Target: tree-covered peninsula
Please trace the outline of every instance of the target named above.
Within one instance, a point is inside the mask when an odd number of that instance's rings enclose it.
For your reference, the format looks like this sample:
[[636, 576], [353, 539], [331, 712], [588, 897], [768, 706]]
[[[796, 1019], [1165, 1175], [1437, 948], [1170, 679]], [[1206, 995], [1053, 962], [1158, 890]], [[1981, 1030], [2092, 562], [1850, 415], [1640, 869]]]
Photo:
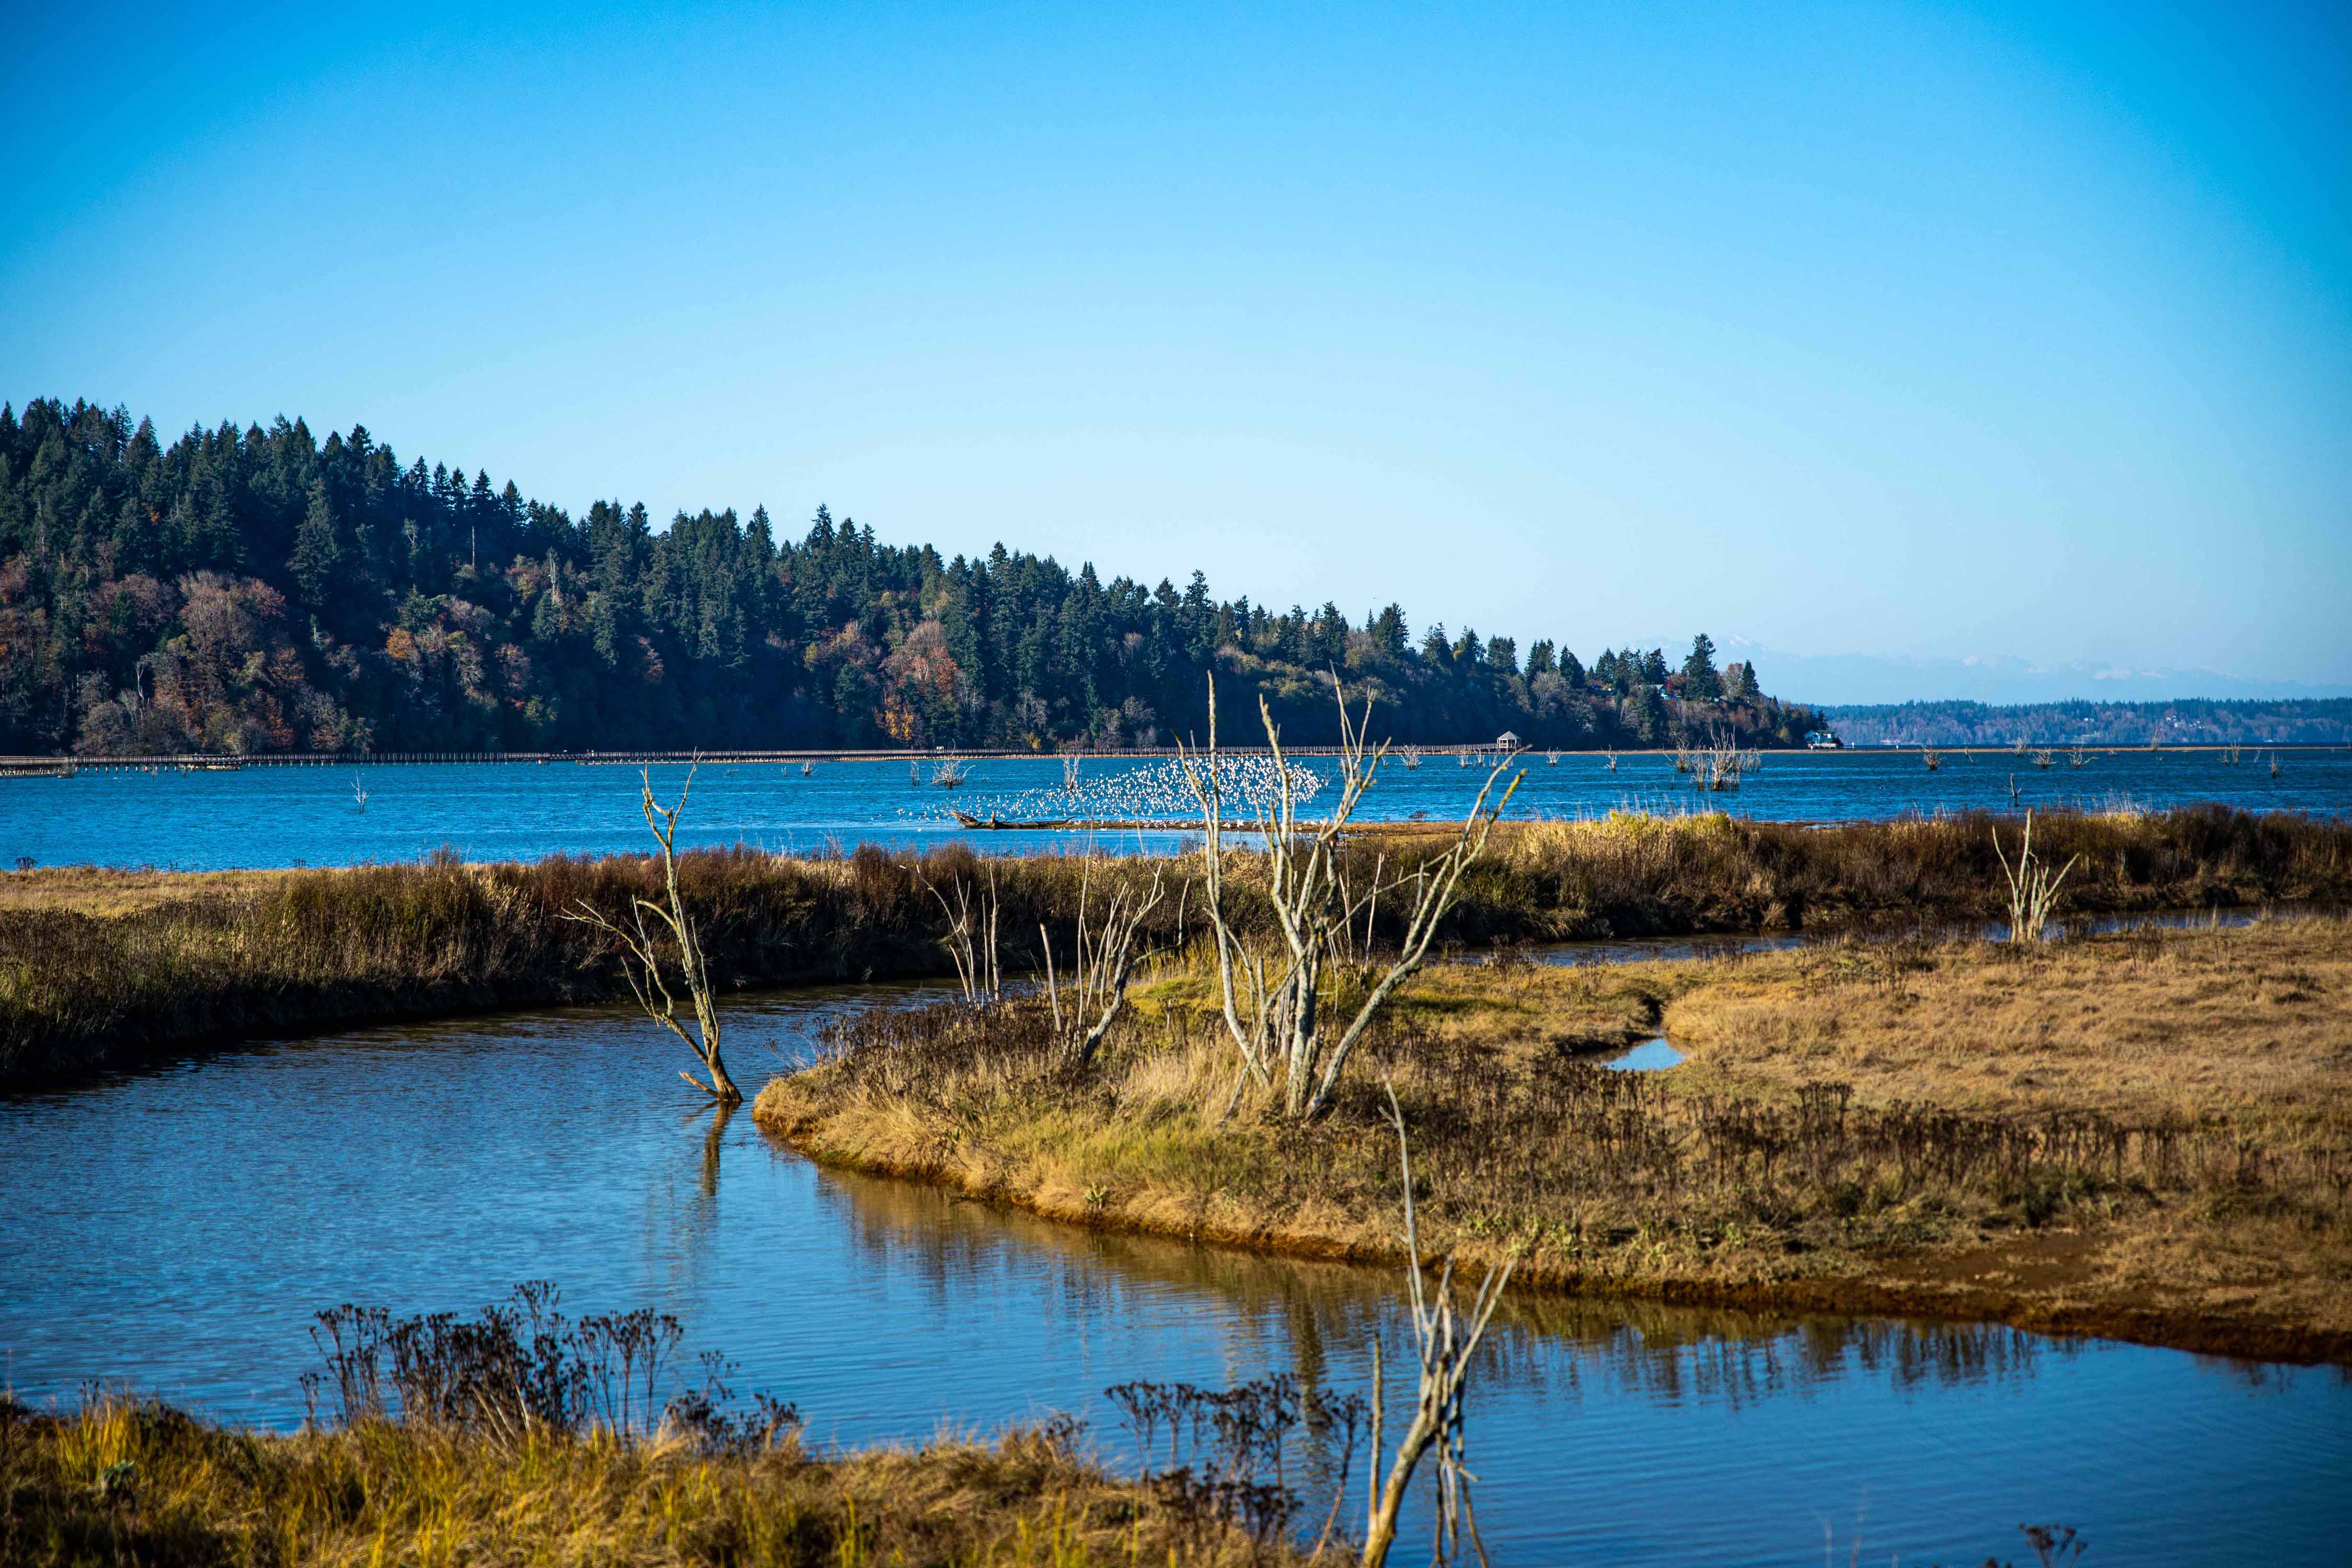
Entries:
[[766, 510], [681, 513], [659, 531], [644, 506], [599, 501], [578, 518], [478, 473], [398, 458], [362, 426], [318, 441], [301, 420], [194, 429], [168, 443], [121, 408], [43, 399], [0, 410], [0, 752], [90, 754], [676, 748], [1150, 746], [1204, 728], [1204, 674], [1214, 668], [1236, 712], [1262, 689], [1294, 742], [1333, 739], [1332, 673], [1375, 699], [1375, 731], [1408, 743], [1486, 742], [1507, 729], [1540, 747], [1643, 746], [1721, 738], [1749, 745], [1792, 745], [1820, 720], [1763, 694], [1748, 666], [1717, 667], [1705, 636], [1675, 662], [1662, 650], [1604, 650], [1588, 665], [1559, 642], [1412, 628], [1393, 603], [1353, 622], [1334, 604], [1285, 610], [1213, 596], [1204, 574], [1154, 585], [1005, 549], [949, 559], [929, 545], [896, 546], [821, 508], [802, 540], [779, 542]]

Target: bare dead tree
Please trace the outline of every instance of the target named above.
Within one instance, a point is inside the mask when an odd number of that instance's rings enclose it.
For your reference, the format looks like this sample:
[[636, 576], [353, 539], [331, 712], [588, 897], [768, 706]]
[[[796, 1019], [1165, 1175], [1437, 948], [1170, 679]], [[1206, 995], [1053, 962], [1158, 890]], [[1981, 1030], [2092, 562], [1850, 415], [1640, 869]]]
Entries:
[[[1274, 794], [1255, 803], [1255, 832], [1265, 839], [1265, 890], [1276, 927], [1271, 942], [1253, 943], [1236, 928], [1225, 892], [1226, 776], [1217, 752], [1215, 696], [1211, 676], [1206, 752], [1179, 747], [1180, 767], [1203, 816], [1204, 905], [1216, 944], [1223, 1019], [1244, 1063], [1227, 1113], [1251, 1081], [1281, 1097], [1285, 1115], [1305, 1121], [1323, 1113], [1356, 1043], [1397, 988], [1418, 970], [1467, 868], [1483, 853], [1494, 824], [1517, 786], [1517, 778], [1495, 795], [1511, 756], [1491, 770], [1453, 845], [1439, 856], [1357, 889], [1347, 888], [1339, 865], [1341, 842], [1350, 819], [1390, 748], [1369, 743], [1370, 697], [1360, 718], [1349, 712], [1343, 688], [1334, 679], [1340, 725], [1339, 792], [1328, 817], [1306, 821], [1299, 816], [1300, 791], [1264, 697], [1259, 713], [1274, 759]], [[1394, 957], [1363, 991], [1353, 1014], [1335, 1031], [1322, 1011], [1349, 943], [1349, 927], [1383, 895], [1409, 889], [1406, 930]]]
[[[676, 805], [662, 807], [654, 797], [648, 772], [641, 772], [641, 805], [649, 827], [659, 845], [666, 898], [660, 902], [639, 896], [631, 899], [629, 925], [619, 924], [583, 899], [563, 918], [591, 925], [620, 943], [622, 971], [645, 1014], [677, 1036], [695, 1054], [710, 1078], [708, 1083], [681, 1069], [680, 1076], [725, 1107], [741, 1103], [743, 1097], [726, 1071], [721, 1052], [720, 1025], [697, 929], [684, 904], [677, 879], [675, 844], [677, 821], [688, 802], [698, 763], [690, 768]], [[693, 1009], [696, 1033], [690, 1034], [678, 1019], [677, 1004], [664, 970], [674, 962]]]
[[978, 909], [973, 906], [970, 887], [960, 876], [954, 882], [955, 901], [951, 906], [943, 893], [919, 872], [916, 879], [940, 903], [950, 927], [941, 940], [956, 969], [964, 1001], [995, 1003], [1003, 998], [998, 935], [1001, 908], [995, 868], [992, 863]]
[[1700, 787], [1716, 793], [1738, 789], [1745, 774], [1753, 770], [1755, 759], [1752, 752], [1739, 746], [1735, 737], [1717, 726], [1706, 746], [1694, 750], [1677, 747], [1677, 769], [1696, 774], [1693, 782]]
[[1433, 1294], [1424, 1285], [1406, 1127], [1391, 1085], [1386, 1085], [1390, 1120], [1399, 1137], [1407, 1257], [1406, 1272], [1417, 1355], [1416, 1405], [1412, 1419], [1400, 1439], [1383, 1483], [1378, 1470], [1382, 1450], [1385, 1391], [1378, 1339], [1373, 1342], [1370, 1494], [1361, 1568], [1383, 1568], [1395, 1538], [1399, 1516], [1418, 1464], [1434, 1448], [1438, 1469], [1436, 1529], [1440, 1546], [1456, 1552], [1465, 1526], [1484, 1562], [1467, 1486], [1475, 1478], [1465, 1465], [1464, 1395], [1473, 1359], [1520, 1254], [1517, 1245], [1485, 1277], [1465, 1321], [1456, 1313], [1453, 1292], [1453, 1258], [1444, 1259]]
[[1149, 888], [1139, 893], [1122, 884], [1114, 888], [1097, 924], [1090, 910], [1091, 859], [1082, 874], [1080, 904], [1068, 985], [1063, 985], [1054, 965], [1050, 936], [1041, 924], [1049, 1003], [1066, 1058], [1081, 1068], [1090, 1065], [1124, 1007], [1144, 921], [1164, 899], [1162, 872], [1155, 867]]
[[1925, 747], [1920, 753], [1924, 766], [1931, 772], [1939, 770], [1943, 759], [1941, 752], [1934, 747]]
[[1997, 826], [1992, 831], [1993, 841], [2010, 887], [2011, 927], [2009, 936], [2011, 942], [2032, 942], [2039, 940], [2060, 889], [2080, 855], [2073, 857], [2053, 874], [2032, 848], [2032, 813], [2026, 814], [2020, 856], [2013, 868], [2001, 847]]

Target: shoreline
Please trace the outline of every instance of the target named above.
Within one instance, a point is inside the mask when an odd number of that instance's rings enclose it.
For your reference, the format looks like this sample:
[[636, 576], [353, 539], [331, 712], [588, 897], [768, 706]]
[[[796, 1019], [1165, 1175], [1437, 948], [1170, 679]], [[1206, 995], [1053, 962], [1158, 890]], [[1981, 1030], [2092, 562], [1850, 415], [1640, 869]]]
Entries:
[[[2001, 1325], [2053, 1337], [2099, 1339], [2187, 1353], [2284, 1364], [2352, 1366], [2352, 1331], [2217, 1322], [2177, 1313], [2096, 1309], [2058, 1310], [1984, 1289], [1936, 1291], [1929, 1286], [1864, 1280], [1819, 1279], [1748, 1284], [1699, 1280], [1674, 1280], [1619, 1285], [1522, 1260], [1512, 1275], [1512, 1287], [1588, 1300], [1652, 1301], [1669, 1306]], [[1406, 1257], [1401, 1244], [1383, 1247], [1329, 1234], [1181, 1224], [1150, 1215], [1090, 1208], [1080, 1194], [1020, 1193], [1001, 1183], [969, 1183], [943, 1167], [860, 1157], [828, 1148], [798, 1130], [761, 1119], [755, 1104], [754, 1121], [793, 1152], [821, 1167], [919, 1184], [992, 1206], [1014, 1210], [1076, 1229], [1175, 1240], [1255, 1256], [1400, 1269]]]
[[[1055, 762], [1166, 761], [1183, 754], [1172, 747], [1039, 750], [996, 748], [877, 749], [850, 747], [789, 750], [694, 750], [628, 749], [549, 752], [189, 752], [111, 754], [63, 752], [0, 754], [0, 777], [68, 777], [79, 771], [175, 772], [238, 771], [249, 767], [325, 767], [539, 765], [641, 766], [701, 763], [906, 763], [955, 760]], [[1930, 752], [1948, 757], [2032, 756], [2035, 752], [2081, 751], [2092, 756], [2244, 752], [2325, 754], [2348, 750], [2343, 741], [2264, 741], [2165, 743], [2058, 741], [2027, 744], [1855, 743], [1832, 746], [1760, 742], [1751, 748], [1769, 755], [1914, 755]], [[1517, 756], [1672, 757], [1688, 747], [1575, 745], [1521, 747]], [[1494, 741], [1456, 742], [1399, 742], [1394, 749], [1424, 756], [1501, 757]], [[1329, 745], [1285, 745], [1283, 752], [1293, 757], [1336, 756], [1339, 749]], [[1272, 756], [1264, 745], [1222, 744], [1219, 751], [1233, 756]]]

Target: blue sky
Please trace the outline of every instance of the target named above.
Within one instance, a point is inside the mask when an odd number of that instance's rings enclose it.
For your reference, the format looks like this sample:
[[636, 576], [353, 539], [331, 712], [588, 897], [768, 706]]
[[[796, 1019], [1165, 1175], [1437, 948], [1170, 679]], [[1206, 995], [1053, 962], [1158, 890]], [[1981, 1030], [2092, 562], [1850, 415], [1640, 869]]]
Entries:
[[983, 551], [995, 540], [1151, 579], [1205, 568], [1222, 593], [1370, 608], [1577, 647], [1710, 632], [1781, 650], [2186, 669], [2345, 686], [2352, 675], [2352, 21], [2326, 6], [1300, 7], [554, 6], [520, 4], [489, 16], [440, 8], [58, 9], [17, 18], [0, 80], [11, 175], [0, 189], [0, 397], [91, 396], [184, 426], [299, 414], [580, 507], [602, 495], [675, 509], [764, 504], [789, 524], [825, 501], [892, 540]]

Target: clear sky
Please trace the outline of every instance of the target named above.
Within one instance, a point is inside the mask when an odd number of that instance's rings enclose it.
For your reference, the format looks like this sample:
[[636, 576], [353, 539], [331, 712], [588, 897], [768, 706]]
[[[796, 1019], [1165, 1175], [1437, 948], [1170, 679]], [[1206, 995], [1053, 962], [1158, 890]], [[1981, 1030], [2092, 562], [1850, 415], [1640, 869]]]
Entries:
[[0, 397], [89, 396], [184, 426], [299, 414], [579, 508], [600, 495], [675, 509], [764, 504], [790, 529], [824, 500], [891, 540], [980, 552], [997, 540], [1151, 580], [1204, 567], [1220, 593], [1410, 614], [1577, 647], [1706, 630], [1783, 649], [2209, 668], [2250, 678], [2352, 683], [2352, 16], [2343, 5], [1199, 6], [558, 6], [524, 0], [490, 16], [429, 6], [28, 7], [0, 50]]

